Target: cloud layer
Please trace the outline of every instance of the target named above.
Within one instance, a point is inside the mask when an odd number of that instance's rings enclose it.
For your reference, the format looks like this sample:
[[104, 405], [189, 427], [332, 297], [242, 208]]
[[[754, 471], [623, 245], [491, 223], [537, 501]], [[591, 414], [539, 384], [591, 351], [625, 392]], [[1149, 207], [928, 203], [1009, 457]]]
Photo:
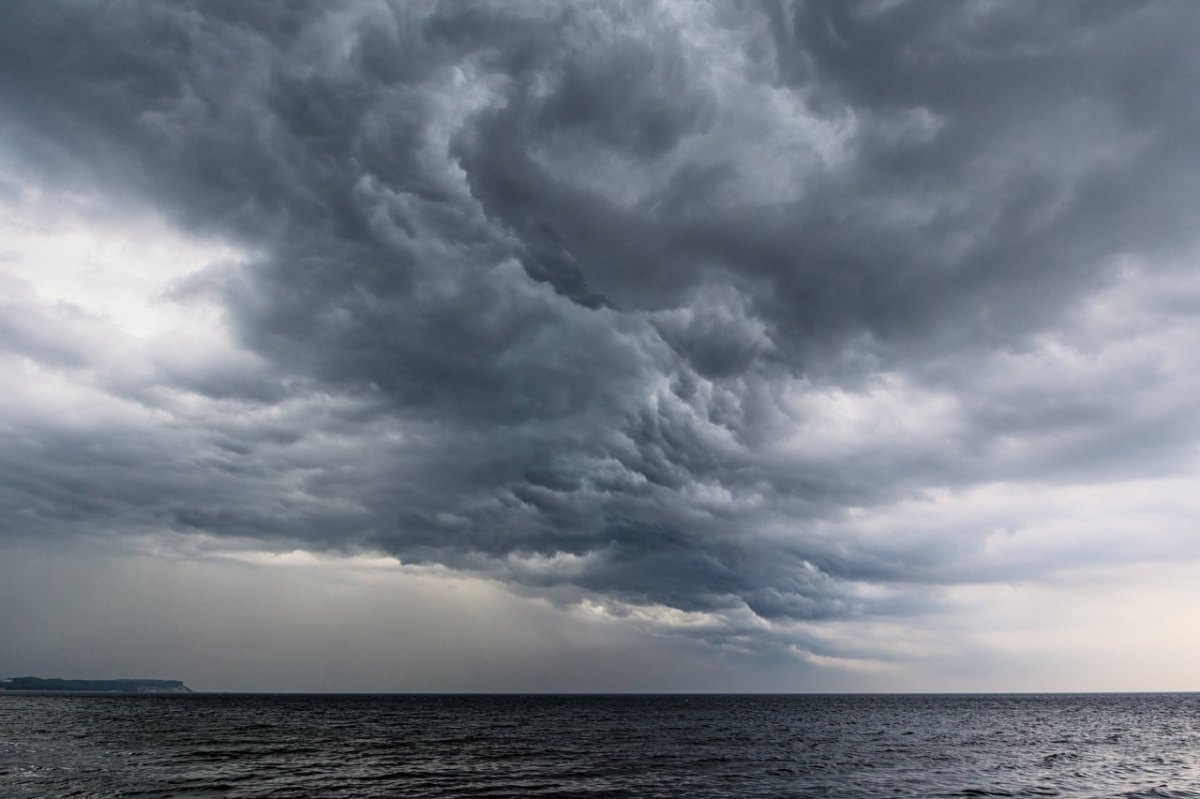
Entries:
[[494, 578], [519, 591], [655, 622], [720, 646], [853, 660], [887, 657], [884, 642], [837, 640], [820, 625], [930, 613], [953, 586], [1050, 579], [1068, 569], [1200, 556], [1192, 531], [1200, 281], [1194, 275], [1200, 184], [1197, 12], [1177, 3], [669, 3], [38, 3], [0, 7], [0, 198], [9, 220], [0, 305], [0, 355], [13, 387], [0, 398], [0, 528], [6, 536], [206, 537], [272, 547], [374, 552]]

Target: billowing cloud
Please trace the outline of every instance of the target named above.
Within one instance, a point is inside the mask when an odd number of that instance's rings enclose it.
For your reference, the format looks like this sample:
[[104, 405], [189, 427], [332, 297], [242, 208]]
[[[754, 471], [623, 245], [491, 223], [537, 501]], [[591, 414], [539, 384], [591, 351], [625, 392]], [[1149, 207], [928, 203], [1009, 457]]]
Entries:
[[6, 210], [0, 352], [12, 388], [0, 398], [0, 529], [9, 537], [187, 537], [317, 551], [374, 552], [498, 580], [512, 590], [667, 629], [742, 652], [793, 652], [813, 662], [863, 666], [898, 656], [885, 640], [832, 635], [846, 622], [884, 624], [933, 612], [967, 586], [1052, 581], [1073, 568], [1196, 559], [1188, 481], [1195, 477], [1199, 283], [1193, 272], [1200, 202], [1200, 118], [1192, 98], [1198, 13], [1180, 4], [676, 3], [38, 3], [0, 7], [0, 202]]

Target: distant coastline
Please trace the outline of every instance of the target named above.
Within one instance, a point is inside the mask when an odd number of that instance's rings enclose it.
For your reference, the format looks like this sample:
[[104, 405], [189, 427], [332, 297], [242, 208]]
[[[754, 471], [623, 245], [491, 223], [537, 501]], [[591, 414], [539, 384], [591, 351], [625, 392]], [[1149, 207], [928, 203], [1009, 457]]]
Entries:
[[0, 692], [60, 692], [158, 694], [162, 693], [173, 694], [189, 693], [193, 692], [181, 680], [125, 679], [97, 680], [27, 677], [0, 679]]

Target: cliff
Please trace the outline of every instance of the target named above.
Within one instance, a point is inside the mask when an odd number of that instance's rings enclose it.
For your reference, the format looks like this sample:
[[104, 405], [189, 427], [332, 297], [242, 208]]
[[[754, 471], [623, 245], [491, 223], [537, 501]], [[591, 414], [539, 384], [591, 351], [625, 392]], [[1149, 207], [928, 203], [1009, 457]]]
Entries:
[[32, 677], [19, 677], [0, 681], [0, 691], [86, 692], [123, 693], [192, 693], [181, 680], [126, 679], [106, 680], [82, 680]]

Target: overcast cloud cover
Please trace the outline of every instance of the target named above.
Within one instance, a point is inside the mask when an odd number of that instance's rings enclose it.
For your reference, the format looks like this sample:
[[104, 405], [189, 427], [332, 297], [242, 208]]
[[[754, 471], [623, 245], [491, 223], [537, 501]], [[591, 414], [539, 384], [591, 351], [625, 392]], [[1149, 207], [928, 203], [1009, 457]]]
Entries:
[[[36, 624], [4, 620], [0, 670], [118, 668], [73, 652], [83, 619], [105, 612], [65, 586], [106, 574], [100, 608], [177, 592], [196, 598], [196, 618], [227, 602], [281, 634], [269, 645], [293, 658], [313, 654], [304, 641], [393, 639], [469, 652], [483, 664], [455, 683], [435, 657], [408, 683], [372, 668], [340, 679], [335, 663], [283, 687], [591, 688], [1074, 687], [1045, 681], [1053, 669], [1093, 663], [1079, 687], [1196, 688], [1174, 672], [1103, 672], [1096, 653], [1135, 647], [1183, 659], [1200, 651], [1171, 621], [1197, 610], [1197, 480], [1200, 278], [1194, 268], [1200, 231], [1200, 6], [1160, 2], [257, 2], [12, 2], [0, 4], [0, 543], [5, 606], [37, 607]], [[360, 583], [354, 598], [310, 605], [295, 570], [319, 570], [312, 585], [391, 570], [403, 589]], [[488, 630], [510, 629], [530, 660], [481, 643], [469, 609], [487, 607]], [[119, 667], [188, 668], [140, 638]], [[246, 652], [254, 637], [205, 628], [204, 648]], [[212, 670], [210, 686], [270, 688]]]

